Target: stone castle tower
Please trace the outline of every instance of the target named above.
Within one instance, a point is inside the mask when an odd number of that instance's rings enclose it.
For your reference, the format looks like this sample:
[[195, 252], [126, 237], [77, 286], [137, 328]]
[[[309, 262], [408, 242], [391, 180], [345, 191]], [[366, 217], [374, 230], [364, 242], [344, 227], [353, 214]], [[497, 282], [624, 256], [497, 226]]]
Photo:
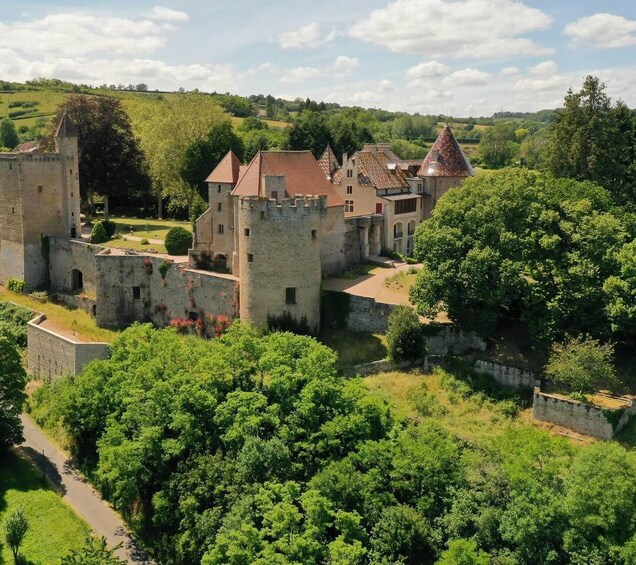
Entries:
[[[240, 318], [258, 325], [266, 323], [268, 316], [278, 317], [288, 313], [299, 323], [305, 316], [310, 329], [315, 332], [319, 328], [320, 312], [321, 262], [320, 258], [322, 222], [327, 212], [327, 196], [300, 196], [278, 199], [261, 196], [244, 196], [238, 198], [238, 247], [241, 286], [240, 297]], [[269, 193], [268, 188], [284, 185], [284, 177], [263, 176], [264, 195]], [[283, 189], [278, 194], [285, 194]]]
[[25, 281], [29, 290], [45, 286], [48, 279], [46, 251], [43, 241], [45, 237], [73, 238], [80, 237], [80, 197], [78, 167], [78, 144], [76, 127], [68, 116], [64, 113], [55, 135], [55, 153], [45, 153], [37, 151], [0, 153], [0, 283], [4, 283], [9, 276]]

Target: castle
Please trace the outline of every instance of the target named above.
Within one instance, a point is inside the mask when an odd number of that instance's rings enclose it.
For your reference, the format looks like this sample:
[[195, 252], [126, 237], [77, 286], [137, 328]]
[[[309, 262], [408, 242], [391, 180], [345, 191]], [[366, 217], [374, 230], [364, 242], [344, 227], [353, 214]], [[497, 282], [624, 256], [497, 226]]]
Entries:
[[260, 325], [282, 317], [304, 322], [311, 331], [319, 329], [321, 279], [389, 250], [412, 253], [414, 228], [429, 215], [439, 196], [474, 173], [448, 126], [444, 129], [423, 162], [402, 160], [392, 153], [388, 145], [368, 145], [339, 164], [329, 147], [318, 163], [308, 151], [261, 151], [244, 167], [231, 151], [206, 179], [209, 191], [208, 210], [196, 220], [193, 246], [187, 260], [89, 244], [80, 232], [77, 130], [65, 114], [55, 134], [55, 153], [43, 153], [31, 147], [0, 155], [0, 284], [11, 276], [25, 281], [28, 290], [47, 286], [60, 302], [87, 310], [100, 326], [124, 326], [135, 321], [149, 321], [162, 326], [177, 318], [197, 324], [209, 335], [220, 316], [231, 319], [239, 317]]

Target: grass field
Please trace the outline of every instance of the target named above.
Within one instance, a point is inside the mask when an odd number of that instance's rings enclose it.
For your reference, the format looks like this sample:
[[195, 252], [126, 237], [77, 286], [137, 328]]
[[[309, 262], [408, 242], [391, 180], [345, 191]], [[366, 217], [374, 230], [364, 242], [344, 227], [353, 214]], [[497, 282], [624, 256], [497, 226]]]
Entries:
[[191, 222], [185, 221], [163, 220], [125, 217], [119, 217], [111, 215], [110, 220], [117, 224], [117, 232], [124, 236], [130, 233], [131, 226], [135, 236], [150, 239], [159, 239], [163, 240], [170, 228], [177, 226], [182, 227], [188, 231], [192, 231], [192, 226]]
[[[90, 532], [88, 525], [79, 517], [61, 499], [58, 494], [43, 483], [41, 476], [30, 464], [12, 452], [0, 453], [0, 523], [4, 535], [4, 521], [9, 514], [22, 506], [29, 523], [29, 530], [21, 547], [21, 554], [29, 565], [49, 565], [57, 562], [72, 549], [82, 546], [86, 537]], [[4, 543], [0, 553], [0, 563], [14, 563], [9, 549]]]
[[[31, 127], [40, 119], [49, 122], [55, 113], [58, 105], [62, 103], [68, 98], [69, 94], [60, 92], [37, 90], [39, 91], [30, 91], [6, 92], [0, 93], [0, 118], [8, 117], [9, 112], [24, 110], [29, 112], [22, 116], [11, 117], [17, 128], [24, 125]], [[18, 101], [31, 102], [38, 102], [37, 106], [29, 108], [13, 107], [9, 109], [9, 103]]]
[[353, 332], [346, 330], [329, 330], [321, 333], [318, 337], [320, 341], [335, 351], [338, 355], [337, 367], [341, 368], [373, 361], [385, 358], [387, 354], [386, 341], [386, 336], [382, 334], [374, 334], [362, 332]]
[[115, 339], [117, 332], [103, 328], [98, 328], [89, 314], [82, 310], [70, 310], [62, 306], [48, 302], [42, 303], [33, 299], [29, 295], [19, 294], [9, 291], [3, 287], [0, 287], [0, 298], [9, 301], [19, 304], [25, 307], [45, 314], [49, 320], [65, 329], [79, 334], [88, 339], [99, 341], [111, 342]]
[[153, 251], [157, 253], [166, 254], [167, 252], [165, 245], [155, 243], [143, 244], [139, 241], [121, 238], [117, 239], [113, 239], [100, 245], [107, 247], [129, 249], [152, 253]]

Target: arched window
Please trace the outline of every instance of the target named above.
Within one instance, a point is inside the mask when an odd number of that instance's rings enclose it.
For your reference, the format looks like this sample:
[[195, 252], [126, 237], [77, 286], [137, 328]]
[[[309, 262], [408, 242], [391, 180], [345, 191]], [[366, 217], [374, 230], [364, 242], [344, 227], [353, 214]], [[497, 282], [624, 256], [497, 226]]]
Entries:
[[73, 268], [71, 272], [71, 291], [79, 291], [83, 290], [83, 273], [79, 269]]
[[403, 237], [403, 226], [402, 222], [397, 222], [394, 226], [393, 230], [394, 236], [395, 239]]

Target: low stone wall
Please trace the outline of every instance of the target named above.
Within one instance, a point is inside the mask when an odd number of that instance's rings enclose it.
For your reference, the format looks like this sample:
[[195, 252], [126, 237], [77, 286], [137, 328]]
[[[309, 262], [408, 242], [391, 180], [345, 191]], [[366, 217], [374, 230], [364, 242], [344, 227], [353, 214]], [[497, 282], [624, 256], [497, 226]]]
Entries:
[[31, 375], [38, 378], [47, 380], [66, 375], [78, 375], [87, 364], [96, 359], [107, 359], [109, 343], [79, 341], [62, 335], [50, 329], [40, 326], [47, 318], [42, 313], [27, 323], [27, 352], [28, 370]]
[[352, 331], [368, 332], [373, 333], [385, 333], [388, 328], [388, 321], [392, 311], [397, 305], [385, 303], [377, 302], [374, 298], [350, 295], [349, 304], [349, 313], [346, 328]]
[[423, 371], [427, 372], [436, 367], [441, 366], [444, 358], [437, 356], [428, 356], [423, 358], [395, 363], [387, 359], [383, 359], [346, 368], [343, 372], [345, 376], [367, 376], [384, 372], [399, 371], [415, 368], [419, 368]]
[[486, 345], [484, 340], [472, 332], [464, 332], [450, 325], [442, 326], [438, 333], [434, 335], [425, 337], [424, 340], [428, 355], [435, 356], [446, 356], [461, 355], [471, 350], [485, 351]]
[[499, 384], [510, 387], [519, 388], [527, 388], [532, 389], [540, 384], [533, 373], [516, 368], [502, 365], [495, 363], [482, 360], [476, 360], [474, 366], [474, 371], [481, 373], [486, 374], [494, 378]]
[[625, 409], [610, 410], [543, 392], [535, 386], [533, 402], [533, 418], [557, 424], [583, 434], [605, 439], [610, 439], [626, 425], [631, 417], [636, 413], [636, 404], [633, 400], [627, 399]]

